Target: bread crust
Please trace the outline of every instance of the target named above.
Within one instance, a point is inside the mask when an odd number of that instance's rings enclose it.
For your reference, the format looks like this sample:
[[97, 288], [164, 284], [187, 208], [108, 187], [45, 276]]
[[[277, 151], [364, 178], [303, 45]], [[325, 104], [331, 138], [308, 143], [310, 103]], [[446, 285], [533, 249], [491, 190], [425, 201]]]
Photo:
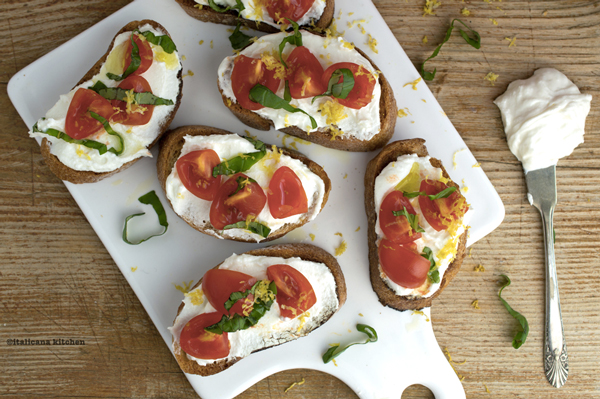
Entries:
[[[397, 295], [388, 287], [380, 276], [379, 267], [379, 260], [377, 243], [377, 235], [375, 229], [377, 221], [377, 212], [374, 195], [375, 179], [388, 164], [396, 160], [398, 156], [408, 154], [415, 154], [421, 157], [427, 156], [428, 152], [423, 139], [412, 139], [393, 142], [389, 144], [374, 158], [369, 162], [365, 175], [365, 206], [368, 222], [368, 237], [370, 277], [373, 288], [382, 304], [401, 311], [408, 310], [415, 310], [431, 306], [432, 300], [438, 296], [458, 272], [465, 256], [467, 231], [460, 236], [456, 257], [449, 265], [443, 276], [439, 289], [431, 296], [427, 298], [415, 298]], [[444, 177], [451, 179], [439, 159], [431, 158], [430, 162], [433, 166], [441, 169]], [[453, 186], [459, 189], [458, 185], [449, 179], [448, 185]]]
[[[184, 144], [184, 138], [186, 135], [195, 136], [199, 135], [206, 136], [218, 134], [219, 135], [228, 135], [233, 133], [225, 130], [206, 126], [182, 126], [168, 132], [159, 144], [159, 154], [157, 160], [157, 171], [160, 184], [166, 195], [166, 181], [181, 153], [181, 150]], [[285, 148], [278, 148], [282, 153], [300, 161], [304, 164], [324, 182], [325, 187], [325, 191], [320, 211], [322, 210], [327, 202], [331, 187], [331, 182], [326, 173], [322, 167], [299, 152]], [[303, 225], [308, 222], [308, 215], [312, 213], [316, 204], [309, 204], [309, 211], [298, 222], [291, 224], [287, 224], [260, 242], [266, 242], [274, 240]], [[202, 233], [214, 236], [224, 237], [220, 235], [221, 230], [216, 229], [207, 222], [207, 226], [196, 225], [193, 221], [178, 215], [192, 227]], [[230, 240], [255, 243], [255, 240], [247, 240], [238, 237], [236, 238], [226, 238]], [[170, 204], [173, 209], [173, 205], [169, 199]], [[270, 148], [273, 146], [265, 144]]]
[[[96, 182], [113, 175], [131, 166], [137, 161], [141, 159], [141, 157], [126, 163], [119, 168], [109, 172], [77, 171], [63, 164], [56, 156], [51, 153], [51, 146], [49, 140], [43, 138], [41, 146], [41, 153], [49, 168], [58, 178], [75, 184], [90, 183]], [[170, 36], [166, 29], [156, 21], [150, 20], [141, 20], [139, 21], [132, 21], [119, 30], [111, 42], [107, 51], [81, 79], [74, 87], [75, 87], [89, 80], [98, 73], [106, 60], [117, 36], [122, 33], [134, 30], [148, 24]], [[147, 148], [150, 149], [158, 142], [161, 136], [165, 133], [176, 114], [181, 102], [183, 82], [181, 69], [178, 74], [179, 86], [179, 93], [176, 99], [174, 108], [166, 119], [159, 126], [160, 132], [156, 138]]]
[[[264, 256], [281, 257], [285, 258], [298, 257], [304, 260], [325, 264], [331, 272], [334, 278], [336, 285], [336, 293], [338, 298], [339, 304], [338, 308], [321, 323], [321, 325], [331, 318], [341, 307], [345, 302], [347, 297], [345, 280], [341, 269], [335, 257], [326, 251], [320, 248], [310, 244], [285, 244], [281, 245], [275, 245], [246, 252], [245, 254], [257, 256]], [[208, 365], [202, 366], [198, 365], [195, 361], [188, 359], [185, 353], [177, 342], [172, 338], [174, 354], [182, 370], [186, 373], [206, 376], [218, 373], [230, 367], [242, 358], [236, 358], [228, 361], [222, 360]], [[174, 320], [174, 325], [177, 318], [184, 307], [183, 301], [178, 308], [177, 315]], [[201, 278], [190, 290], [196, 289], [202, 282]], [[222, 262], [214, 268], [219, 268]], [[264, 350], [269, 348], [264, 348], [256, 351]]]
[[[212, 10], [209, 5], [204, 5], [202, 8], [196, 7], [197, 3], [193, 0], [176, 0], [178, 4], [182, 7], [187, 14], [196, 19], [206, 22], [235, 26], [239, 23], [252, 29], [269, 33], [275, 33], [280, 31], [280, 29], [263, 22], [248, 20], [238, 16], [237, 11], [229, 11], [222, 13]], [[320, 18], [314, 22], [314, 27], [311, 25], [301, 25], [308, 29], [314, 29], [318, 31], [325, 29], [330, 25], [333, 19], [335, 4], [335, 0], [326, 0], [326, 6]]]
[[[394, 133], [397, 117], [397, 107], [394, 95], [391, 86], [383, 74], [384, 73], [380, 73], [378, 79], [381, 87], [380, 108], [379, 112], [380, 122], [380, 132], [378, 133], [369, 140], [360, 140], [354, 137], [336, 138], [332, 140], [332, 133], [331, 129], [323, 129], [309, 134], [304, 130], [296, 126], [290, 126], [279, 130], [285, 133], [326, 147], [341, 150], [355, 152], [367, 152], [375, 150], [382, 147], [390, 140]], [[274, 123], [270, 120], [261, 116], [254, 112], [240, 106], [239, 102], [234, 102], [224, 95], [223, 91], [219, 84], [217, 78], [217, 84], [222, 97], [223, 102], [238, 119], [243, 123], [255, 129], [267, 131], [274, 127]], [[363, 57], [369, 61], [375, 70], [380, 71], [377, 66], [361, 49], [354, 47]]]

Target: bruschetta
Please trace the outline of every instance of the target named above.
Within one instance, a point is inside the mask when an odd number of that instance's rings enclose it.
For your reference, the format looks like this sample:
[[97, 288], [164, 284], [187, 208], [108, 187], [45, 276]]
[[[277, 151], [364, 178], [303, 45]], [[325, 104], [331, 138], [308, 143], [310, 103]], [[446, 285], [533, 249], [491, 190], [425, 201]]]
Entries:
[[385, 145], [393, 134], [397, 116], [397, 109], [391, 86], [377, 67], [364, 53], [339, 37], [322, 36], [301, 30], [290, 33], [283, 32], [261, 37], [236, 55], [225, 58], [218, 69], [218, 85], [224, 103], [237, 118], [247, 125], [260, 130], [268, 130], [272, 127], [288, 134], [331, 148], [350, 151], [371, 151]]
[[157, 164], [158, 178], [174, 211], [191, 226], [201, 232], [215, 237], [246, 242], [259, 242], [273, 240], [314, 219], [326, 204], [331, 188], [331, 182], [322, 167], [296, 151], [265, 144], [250, 137], [243, 137], [224, 130], [203, 126], [183, 126], [167, 133], [160, 143]]
[[235, 26], [239, 23], [253, 29], [269, 33], [279, 32], [283, 28], [289, 27], [289, 19], [301, 26], [321, 31], [331, 24], [333, 17], [335, 4], [335, 0], [300, 0], [296, 1], [278, 0], [176, 0], [188, 15], [202, 21]]
[[433, 299], [439, 295], [458, 271], [464, 258], [468, 226], [469, 207], [459, 188], [450, 178], [440, 161], [430, 157], [422, 139], [413, 139], [390, 143], [368, 164], [365, 176], [365, 205], [368, 221], [368, 238], [370, 273], [372, 286], [382, 304], [400, 310], [418, 309], [430, 306]]
[[151, 156], [150, 149], [167, 129], [174, 117], [181, 101], [182, 91], [182, 67], [176, 47], [165, 28], [156, 22], [148, 20], [130, 22], [117, 33], [106, 52], [70, 92], [61, 96], [57, 103], [32, 128], [29, 136], [42, 138], [41, 153], [53, 173], [61, 179], [74, 183], [96, 182], [130, 166], [142, 157]]
[[205, 274], [185, 296], [170, 331], [173, 337], [173, 351], [182, 370], [187, 373], [207, 376], [223, 371], [251, 353], [278, 345], [306, 335], [327, 321], [346, 301], [346, 285], [340, 266], [332, 255], [320, 248], [306, 244], [288, 244], [273, 246], [233, 255]]

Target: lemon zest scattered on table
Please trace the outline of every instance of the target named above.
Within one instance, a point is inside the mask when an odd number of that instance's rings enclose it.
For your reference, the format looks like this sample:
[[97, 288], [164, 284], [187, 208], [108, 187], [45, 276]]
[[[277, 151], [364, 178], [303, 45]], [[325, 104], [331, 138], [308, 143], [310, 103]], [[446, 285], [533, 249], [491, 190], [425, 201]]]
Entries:
[[489, 72], [484, 78], [484, 80], [486, 80], [490, 82], [492, 86], [494, 86], [496, 81], [499, 76], [499, 75], [492, 72]]
[[425, 35], [422, 40], [423, 45], [424, 44], [427, 44], [428, 43], [428, 39], [426, 35]]
[[434, 10], [441, 5], [441, 2], [436, 0], [426, 0], [425, 4], [423, 8], [423, 17], [427, 15], [435, 15]]
[[304, 376], [299, 382], [294, 382], [288, 387], [284, 390], [284, 393], [286, 393], [290, 390], [296, 386], [303, 385], [305, 382]]
[[489, 19], [493, 24], [497, 26], [498, 24], [497, 20], [492, 18], [489, 18]]
[[475, 309], [480, 309], [478, 299], [474, 300], [471, 304], [471, 306]]
[[476, 272], [485, 272], [485, 267], [481, 264], [480, 264], [476, 266], [475, 265], [474, 270]]
[[447, 348], [445, 346], [444, 351], [444, 353], [446, 356], [449, 363], [459, 378], [460, 381], [463, 381], [465, 377], [459, 373], [455, 367], [455, 366], [460, 365], [466, 364], [466, 360], [460, 363], [458, 363], [453, 360], [451, 355]]
[[515, 35], [513, 38], [507, 37], [505, 37], [505, 40], [509, 41], [509, 48], [515, 46], [516, 48], [516, 42], [517, 38]]
[[471, 12], [465, 7], [461, 10], [461, 14], [465, 16], [470, 16]]

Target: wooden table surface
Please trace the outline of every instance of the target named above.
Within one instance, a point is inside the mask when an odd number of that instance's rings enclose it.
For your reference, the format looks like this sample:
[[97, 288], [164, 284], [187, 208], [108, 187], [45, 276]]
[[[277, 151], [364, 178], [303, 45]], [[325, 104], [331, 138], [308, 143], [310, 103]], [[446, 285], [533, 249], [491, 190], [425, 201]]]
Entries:
[[[448, 349], [457, 365], [468, 398], [600, 398], [600, 280], [597, 268], [600, 257], [600, 161], [600, 107], [600, 1], [443, 0], [435, 15], [423, 16], [424, 0], [375, 0], [375, 4], [414, 64], [418, 67], [442, 39], [452, 18], [461, 18], [482, 35], [482, 50], [473, 50], [455, 33], [429, 68], [438, 67], [437, 77], [429, 86], [494, 185], [506, 207], [506, 218], [498, 229], [474, 245], [458, 276], [432, 308], [433, 327], [440, 346]], [[17, 71], [130, 2], [126, 0], [1, 0], [0, 5], [0, 85], [0, 397], [192, 397], [196, 396], [140, 303], [61, 181], [47, 169], [36, 142], [27, 136], [27, 130], [5, 93], [8, 81]], [[526, 78], [540, 67], [554, 67], [567, 74], [584, 92], [595, 96], [586, 126], [585, 142], [566, 159], [560, 161], [557, 170], [559, 201], [555, 214], [557, 263], [564, 326], [571, 370], [567, 384], [561, 389], [552, 388], [544, 379], [542, 357], [544, 310], [544, 261], [540, 219], [536, 210], [527, 203], [523, 169], [507, 148], [499, 111], [492, 102], [512, 80]], [[343, 383], [321, 372], [299, 369], [278, 373], [248, 389], [239, 398], [355, 398], [355, 394]], [[517, 351], [510, 346], [515, 323], [497, 299], [499, 274], [508, 273], [514, 284], [504, 292], [509, 303], [528, 318], [531, 332], [525, 345]], [[68, 338], [86, 339], [86, 346], [7, 346], [7, 338]], [[404, 391], [403, 398], [433, 397], [426, 388], [415, 386]], [[284, 388], [303, 377], [306, 383], [284, 394]], [[495, 85], [483, 79], [489, 71], [499, 75]], [[508, 38], [516, 37], [516, 46], [509, 47]], [[484, 273], [473, 270], [479, 263], [485, 267]], [[469, 305], [478, 298], [480, 310]], [[465, 6], [472, 15], [460, 16]]]

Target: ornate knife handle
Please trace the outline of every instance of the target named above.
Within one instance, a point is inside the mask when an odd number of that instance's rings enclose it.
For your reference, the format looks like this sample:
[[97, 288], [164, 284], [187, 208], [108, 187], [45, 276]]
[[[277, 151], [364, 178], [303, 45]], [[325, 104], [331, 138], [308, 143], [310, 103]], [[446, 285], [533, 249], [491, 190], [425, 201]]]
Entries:
[[558, 388], [565, 384], [568, 376], [568, 359], [567, 350], [563, 327], [557, 277], [554, 247], [554, 237], [553, 222], [554, 204], [543, 203], [540, 209], [544, 233], [546, 273], [545, 293], [546, 297], [545, 314], [544, 368], [547, 379], [551, 385]]

